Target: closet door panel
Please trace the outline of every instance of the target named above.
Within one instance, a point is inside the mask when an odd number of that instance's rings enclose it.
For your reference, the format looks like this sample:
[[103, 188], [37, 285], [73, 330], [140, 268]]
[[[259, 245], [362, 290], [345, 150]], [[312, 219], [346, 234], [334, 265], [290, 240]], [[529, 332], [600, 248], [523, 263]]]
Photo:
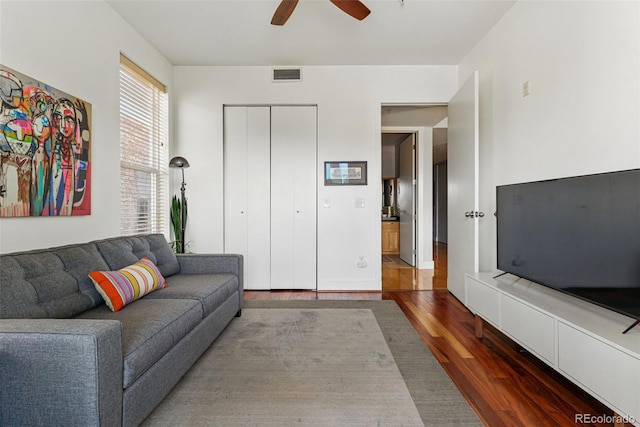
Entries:
[[294, 195], [296, 214], [296, 219], [294, 223], [294, 243], [295, 249], [293, 262], [294, 268], [294, 277], [296, 288], [301, 289], [317, 289], [317, 283], [317, 181], [317, 120], [316, 107], [307, 106], [296, 108], [294, 121], [297, 125], [297, 132], [300, 143], [295, 145], [295, 166]]
[[247, 115], [247, 130], [248, 134], [247, 143], [247, 218], [247, 251], [246, 262], [249, 266], [246, 278], [252, 289], [270, 289], [270, 223], [271, 219], [270, 210], [270, 164], [268, 160], [270, 156], [270, 107], [249, 107]]
[[282, 109], [284, 107], [272, 107], [271, 148], [271, 182], [272, 186], [271, 197], [271, 289], [294, 289], [293, 261], [294, 247], [294, 197], [292, 187], [293, 183], [296, 178], [294, 172], [294, 163], [295, 159], [293, 147], [295, 136], [291, 132], [289, 126], [291, 122]]
[[269, 195], [270, 189], [269, 162], [264, 160], [269, 158], [270, 107], [225, 106], [224, 112], [224, 252], [229, 253], [236, 253], [244, 255], [244, 289], [269, 289], [270, 265], [269, 259], [270, 247], [269, 240], [270, 228]]
[[316, 289], [316, 184], [317, 180], [316, 141], [316, 106], [273, 106], [272, 111], [271, 154], [272, 200], [272, 241], [271, 245], [272, 263], [272, 288], [299, 289]]
[[[247, 107], [224, 107], [224, 253], [236, 253], [246, 255], [247, 251], [247, 229], [246, 225], [247, 193]], [[245, 279], [246, 277], [246, 262], [245, 264]]]

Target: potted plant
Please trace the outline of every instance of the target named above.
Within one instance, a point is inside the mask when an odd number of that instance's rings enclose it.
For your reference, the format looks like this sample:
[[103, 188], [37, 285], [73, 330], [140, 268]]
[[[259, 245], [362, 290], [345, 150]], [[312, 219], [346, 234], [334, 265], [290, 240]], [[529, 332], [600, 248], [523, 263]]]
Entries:
[[[171, 242], [171, 246], [175, 253], [184, 253], [186, 248], [186, 243], [184, 243], [184, 236], [183, 231], [187, 221], [187, 204], [185, 199], [183, 210], [181, 199], [174, 195], [171, 202], [170, 219], [175, 239], [175, 240]], [[182, 216], [184, 213], [184, 220]], [[185, 247], [183, 249], [183, 242]]]

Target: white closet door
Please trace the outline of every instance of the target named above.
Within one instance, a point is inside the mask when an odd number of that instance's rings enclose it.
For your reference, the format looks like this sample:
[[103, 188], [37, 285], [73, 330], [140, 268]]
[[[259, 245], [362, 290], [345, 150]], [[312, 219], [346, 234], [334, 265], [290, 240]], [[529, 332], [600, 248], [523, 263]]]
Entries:
[[316, 186], [317, 178], [316, 143], [317, 136], [316, 125], [316, 106], [273, 106], [271, 115], [271, 289], [316, 289]]
[[248, 185], [247, 192], [248, 196], [247, 207], [247, 227], [248, 249], [246, 261], [249, 267], [246, 278], [248, 285], [247, 289], [265, 290], [270, 289], [270, 222], [270, 164], [268, 160], [270, 155], [270, 107], [249, 107], [247, 127], [248, 131], [247, 181]]
[[[247, 255], [247, 229], [246, 224], [247, 194], [246, 190], [247, 186], [247, 107], [224, 107], [224, 252]], [[246, 262], [244, 278], [246, 278]]]
[[244, 255], [244, 289], [270, 289], [270, 267], [270, 166], [268, 161], [270, 148], [270, 107], [224, 107], [224, 163], [225, 243], [224, 252], [229, 253], [238, 253]]

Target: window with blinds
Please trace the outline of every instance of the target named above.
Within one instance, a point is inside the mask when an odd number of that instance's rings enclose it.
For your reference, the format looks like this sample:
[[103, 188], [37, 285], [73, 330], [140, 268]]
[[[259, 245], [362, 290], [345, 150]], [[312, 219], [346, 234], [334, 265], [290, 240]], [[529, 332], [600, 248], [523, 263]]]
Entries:
[[125, 235], [156, 232], [164, 233], [168, 218], [168, 99], [165, 87], [143, 70], [125, 57], [121, 55], [120, 78], [120, 166], [121, 204], [121, 234]]

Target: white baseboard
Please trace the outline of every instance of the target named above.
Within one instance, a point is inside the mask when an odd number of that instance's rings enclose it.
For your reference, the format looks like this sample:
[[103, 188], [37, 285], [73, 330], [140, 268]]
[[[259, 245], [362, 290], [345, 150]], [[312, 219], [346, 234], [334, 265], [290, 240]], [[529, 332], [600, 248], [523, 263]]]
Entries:
[[370, 291], [376, 292], [382, 290], [382, 285], [381, 281], [369, 280], [371, 281], [363, 281], [357, 280], [349, 281], [339, 280], [341, 281], [327, 280], [318, 280], [317, 287], [317, 291], [359, 291], [357, 292]]

